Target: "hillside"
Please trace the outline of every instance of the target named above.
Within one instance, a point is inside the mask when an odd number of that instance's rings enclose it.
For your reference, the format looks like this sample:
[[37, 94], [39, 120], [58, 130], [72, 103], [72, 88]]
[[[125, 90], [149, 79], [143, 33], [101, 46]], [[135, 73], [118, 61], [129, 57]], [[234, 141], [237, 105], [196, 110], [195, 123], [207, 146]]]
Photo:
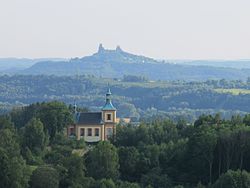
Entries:
[[93, 111], [99, 111], [105, 100], [105, 94], [108, 83], [113, 93], [113, 102], [118, 110], [118, 116], [123, 117], [133, 117], [151, 120], [157, 118], [162, 118], [169, 117], [176, 120], [183, 117], [188, 120], [192, 121], [201, 114], [213, 114], [220, 111], [222, 116], [228, 118], [233, 114], [244, 114], [250, 112], [250, 91], [250, 82], [220, 80], [220, 81], [193, 82], [175, 81], [158, 81], [154, 82], [150, 81], [138, 82], [113, 79], [103, 79], [92, 77], [80, 76], [76, 77], [70, 76], [22, 76], [0, 76], [0, 112], [5, 112], [12, 107], [38, 102], [58, 100], [72, 105], [76, 101], [79, 107], [86, 107]]
[[172, 63], [183, 64], [187, 65], [204, 66], [221, 67], [229, 68], [244, 69], [250, 69], [250, 60], [244, 59], [241, 59], [237, 60], [168, 60]]
[[139, 75], [147, 77], [152, 80], [196, 80], [219, 79], [246, 79], [250, 73], [250, 69], [243, 69], [227, 68], [207, 66], [199, 66], [169, 63], [164, 61], [158, 61], [151, 58], [131, 54], [124, 51], [118, 46], [115, 50], [109, 50], [105, 49], [100, 45], [97, 53], [93, 54], [92, 56], [88, 56], [81, 58], [75, 58], [68, 61], [45, 61], [39, 62], [24, 70], [17, 73], [24, 74], [39, 75], [43, 74], [50, 75], [94, 75], [98, 77], [113, 78], [120, 78], [124, 75]]

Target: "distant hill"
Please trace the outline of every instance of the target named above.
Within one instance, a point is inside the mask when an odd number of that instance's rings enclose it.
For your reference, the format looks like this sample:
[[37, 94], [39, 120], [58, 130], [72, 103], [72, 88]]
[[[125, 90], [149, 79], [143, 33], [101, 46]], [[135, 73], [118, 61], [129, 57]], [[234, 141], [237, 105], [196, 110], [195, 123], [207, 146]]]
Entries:
[[21, 70], [23, 70], [30, 67], [36, 63], [42, 61], [57, 61], [62, 60], [66, 61], [66, 59], [54, 58], [40, 58], [36, 59], [20, 58], [0, 58], [0, 71], [3, 73], [15, 73]]
[[25, 58], [21, 59], [15, 58], [0, 58], [0, 71], [4, 71], [8, 70], [12, 72], [14, 72], [16, 70], [21, 70], [29, 67], [39, 61], [37, 61], [30, 59]]
[[17, 72], [20, 74], [28, 74], [37, 75], [41, 74], [52, 75], [94, 75], [98, 77], [114, 78], [118, 78], [124, 75], [141, 75], [153, 80], [196, 80], [219, 79], [246, 79], [250, 74], [250, 69], [238, 69], [227, 67], [199, 66], [180, 64], [176, 64], [164, 61], [159, 61], [154, 59], [125, 52], [119, 46], [114, 50], [110, 50], [104, 49], [102, 45], [100, 45], [97, 53], [93, 54], [92, 56], [88, 56], [81, 58], [75, 58], [68, 61], [45, 61], [39, 62], [24, 70]]
[[238, 60], [168, 60], [172, 63], [181, 64], [189, 65], [204, 66], [222, 67], [229, 68], [246, 69], [250, 69], [250, 59], [240, 59]]

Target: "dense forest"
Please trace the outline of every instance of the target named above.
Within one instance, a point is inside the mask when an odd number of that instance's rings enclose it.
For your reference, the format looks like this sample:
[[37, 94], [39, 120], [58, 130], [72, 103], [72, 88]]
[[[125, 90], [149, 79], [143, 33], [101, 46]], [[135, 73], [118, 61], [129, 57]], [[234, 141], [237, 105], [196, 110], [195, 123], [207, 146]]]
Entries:
[[76, 102], [79, 107], [86, 107], [92, 111], [99, 111], [105, 100], [105, 93], [109, 85], [113, 94], [113, 103], [118, 108], [118, 117], [132, 117], [137, 121], [153, 121], [151, 120], [170, 118], [176, 122], [180, 119], [183, 118], [192, 123], [202, 114], [215, 114], [220, 112], [222, 117], [230, 119], [232, 115], [239, 114], [244, 115], [250, 112], [250, 79], [244, 81], [238, 80], [210, 80], [202, 82], [174, 81], [150, 81], [147, 77], [139, 76], [127, 75], [120, 79], [108, 79], [91, 76], [26, 76], [20, 75], [10, 76], [4, 75], [0, 77], [0, 109], [1, 113], [5, 113], [9, 111], [14, 107], [22, 106], [37, 102], [59, 100], [71, 105]]
[[142, 187], [153, 188], [189, 188], [193, 187], [202, 188], [208, 187], [217, 188], [248, 188], [250, 184], [250, 168], [249, 164], [250, 156], [250, 115], [248, 114], [243, 117], [237, 115], [228, 120], [223, 119], [219, 114], [213, 115], [202, 115], [192, 124], [187, 124], [185, 120], [181, 120], [175, 123], [169, 119], [165, 120], [142, 123], [138, 126], [128, 125], [117, 125], [117, 132], [114, 140], [106, 141], [91, 145], [86, 144], [83, 140], [78, 141], [66, 138], [65, 129], [73, 120], [72, 116], [73, 108], [61, 102], [52, 101], [52, 102], [35, 103], [25, 107], [13, 109], [10, 113], [0, 116], [0, 187], [19, 188], [42, 188], [46, 187], [51, 188], [63, 187], [80, 188], [138, 188]]

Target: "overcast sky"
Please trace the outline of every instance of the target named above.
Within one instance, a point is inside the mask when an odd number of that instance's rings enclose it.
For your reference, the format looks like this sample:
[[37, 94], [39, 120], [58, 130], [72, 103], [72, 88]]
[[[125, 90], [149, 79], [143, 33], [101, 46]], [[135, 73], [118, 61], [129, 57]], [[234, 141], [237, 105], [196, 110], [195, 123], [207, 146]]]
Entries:
[[0, 0], [0, 57], [26, 57], [30, 58], [45, 57], [81, 57], [96, 52], [99, 43], [103, 43], [104, 47], [112, 49], [119, 45], [125, 50], [137, 54], [144, 55], [156, 58], [181, 59], [250, 59], [250, 0]]

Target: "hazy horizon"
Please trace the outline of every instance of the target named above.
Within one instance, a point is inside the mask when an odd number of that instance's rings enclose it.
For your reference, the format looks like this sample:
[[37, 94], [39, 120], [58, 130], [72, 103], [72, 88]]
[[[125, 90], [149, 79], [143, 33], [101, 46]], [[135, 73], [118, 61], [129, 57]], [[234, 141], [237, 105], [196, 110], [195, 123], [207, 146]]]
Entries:
[[47, 0], [40, 1], [28, 0], [11, 0], [7, 1], [0, 1], [0, 22], [1, 26], [0, 35], [0, 58], [6, 58], [10, 57], [19, 58], [69, 58], [80, 57], [91, 55], [96, 52], [100, 42], [107, 49], [115, 49], [118, 44], [123, 50], [135, 54], [142, 55], [158, 59], [220, 59], [218, 60], [227, 59], [250, 59], [250, 24], [248, 24], [250, 17], [250, 1], [246, 0], [222, 0], [218, 1], [214, 0], [191, 0], [187, 1], [179, 0], [160, 0], [156, 1], [130, 0], [123, 1], [111, 0], [100, 1], [96, 0], [55, 0], [51, 1]]

